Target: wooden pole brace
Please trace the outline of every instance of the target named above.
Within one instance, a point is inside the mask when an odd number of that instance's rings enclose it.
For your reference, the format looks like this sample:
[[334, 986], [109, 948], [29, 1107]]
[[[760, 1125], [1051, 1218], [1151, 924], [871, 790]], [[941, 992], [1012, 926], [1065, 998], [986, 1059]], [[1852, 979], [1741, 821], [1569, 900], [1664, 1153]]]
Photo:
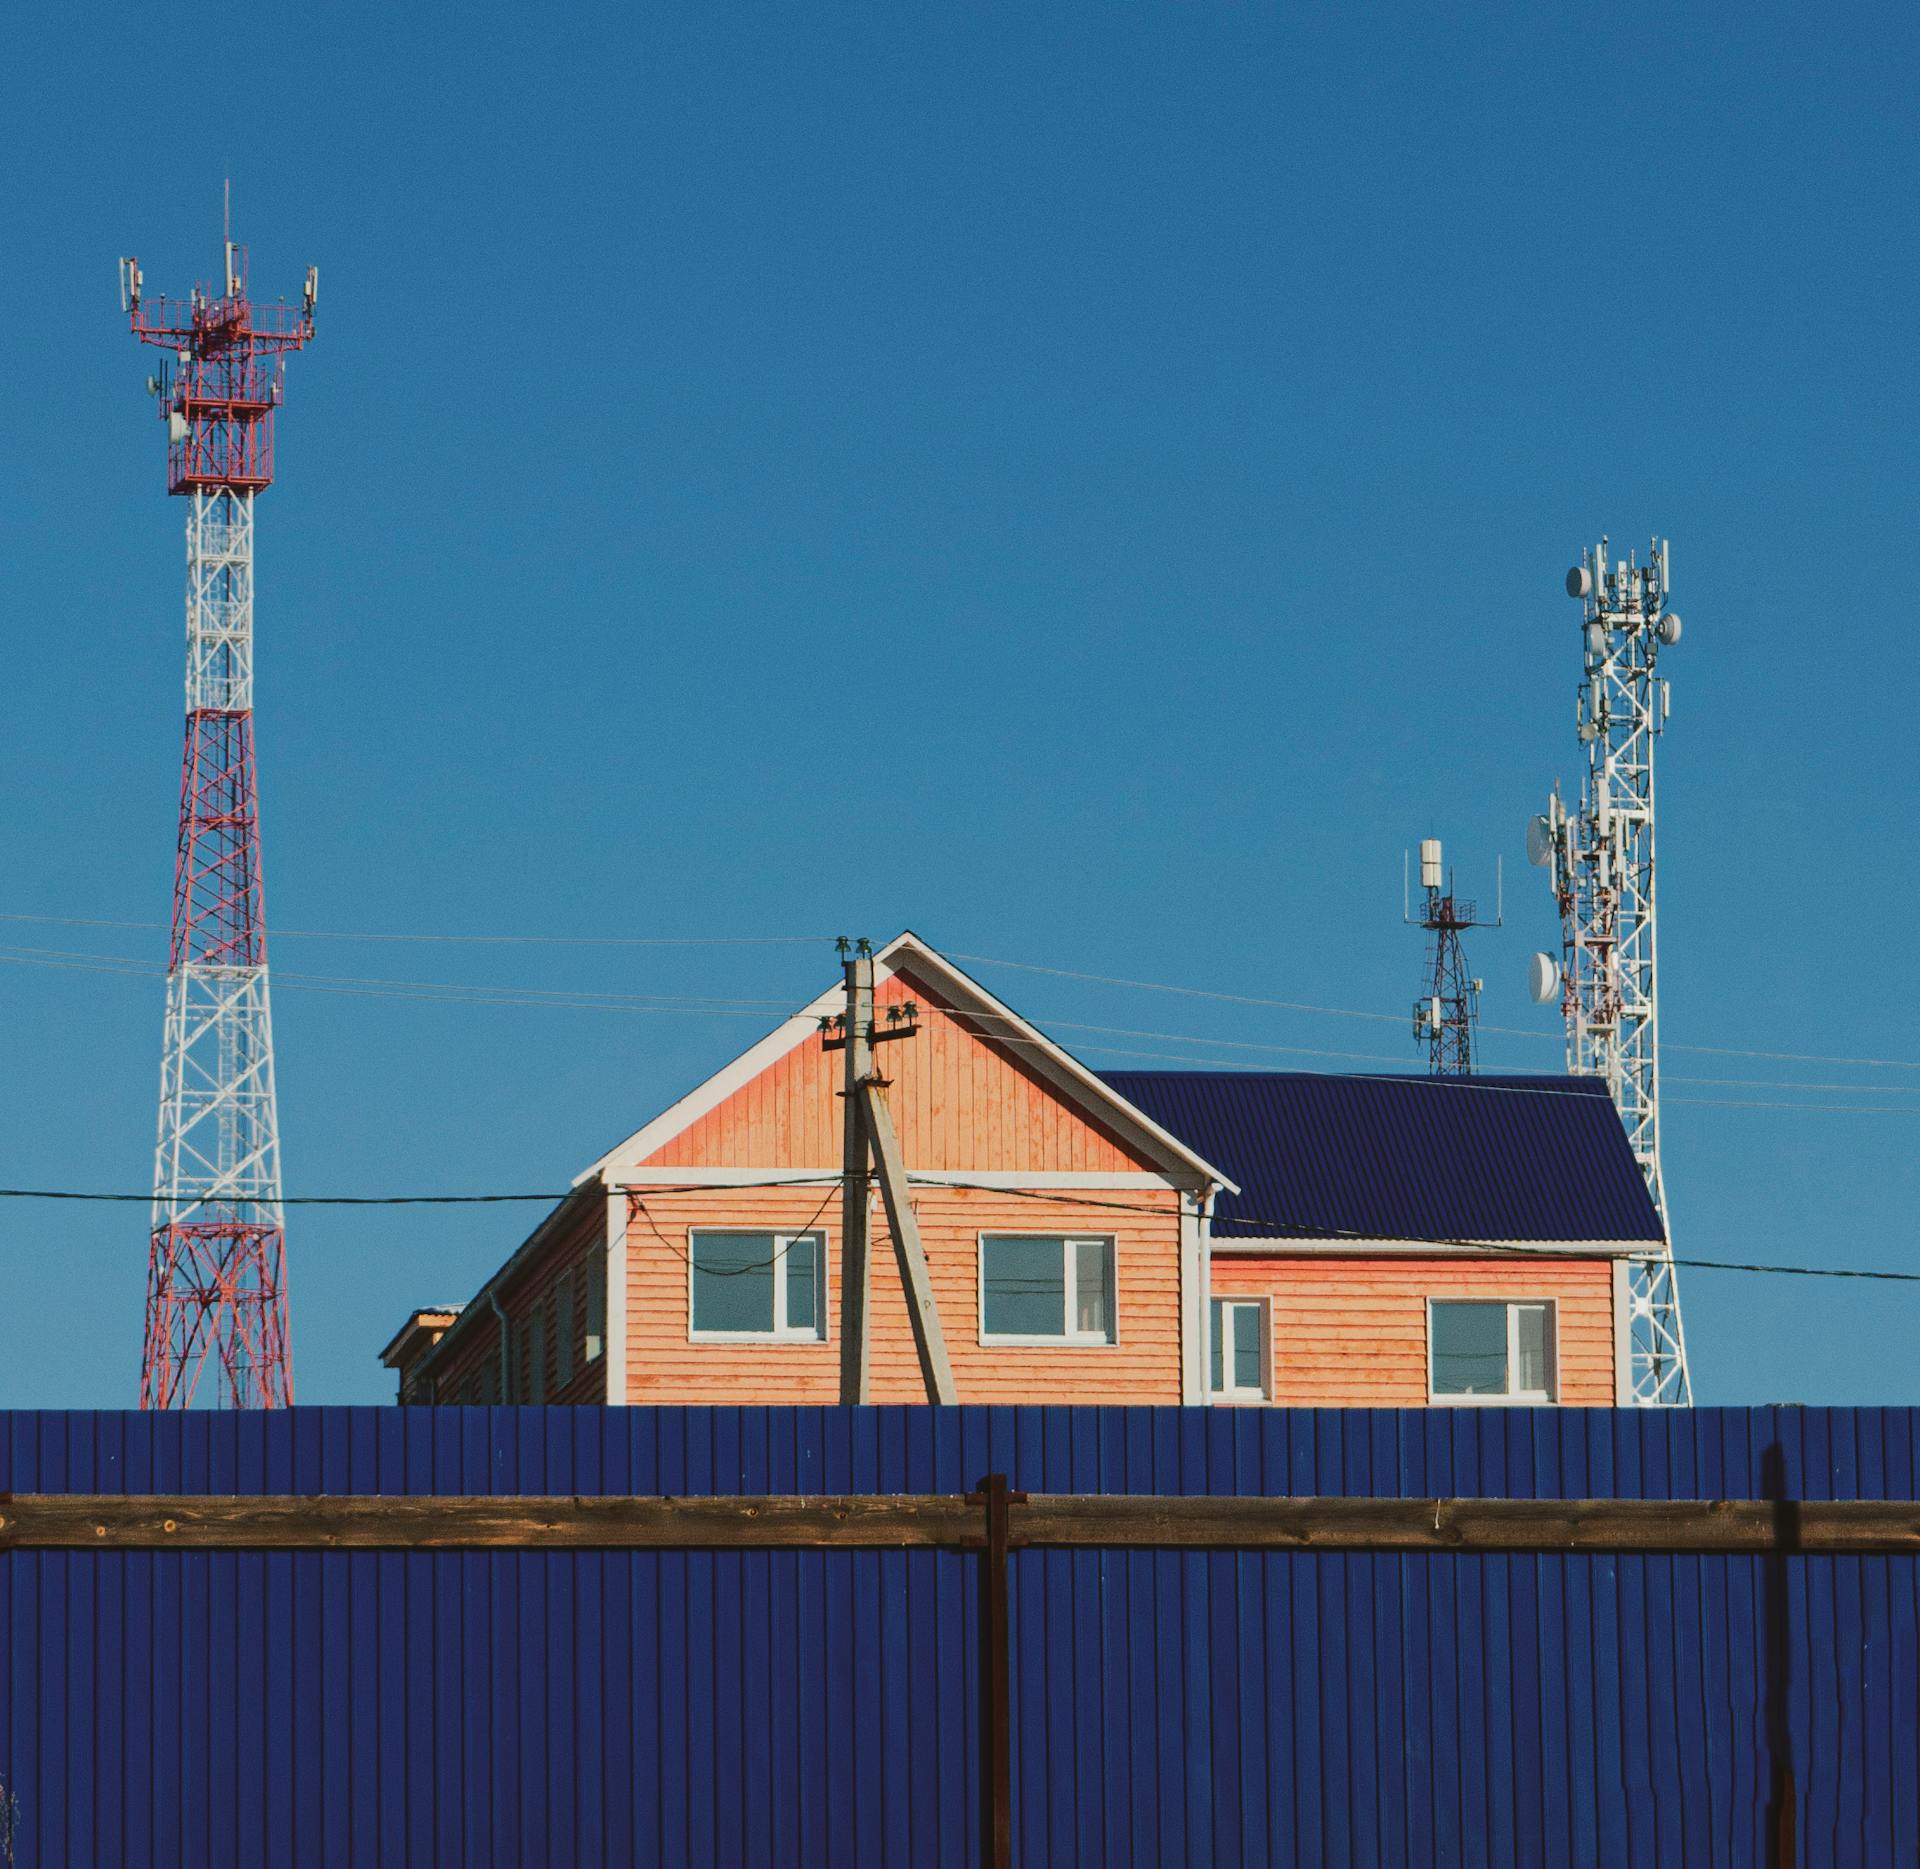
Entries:
[[923, 1243], [911, 1199], [903, 1158], [881, 1086], [870, 1080], [862, 1086], [862, 1111], [874, 1158], [880, 1170], [881, 1189], [928, 1402], [941, 1405], [957, 1404], [957, 1393]]

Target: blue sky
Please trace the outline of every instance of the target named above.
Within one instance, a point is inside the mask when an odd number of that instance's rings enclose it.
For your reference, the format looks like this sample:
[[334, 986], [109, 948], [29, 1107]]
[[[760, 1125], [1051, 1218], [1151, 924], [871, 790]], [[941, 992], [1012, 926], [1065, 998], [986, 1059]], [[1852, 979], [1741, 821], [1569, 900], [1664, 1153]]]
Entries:
[[[1351, 8], [670, 5], [600, 10], [269, 9], [204, 47], [188, 10], [44, 10], [13, 21], [5, 153], [9, 417], [0, 455], [11, 674], [0, 693], [0, 911], [121, 923], [165, 919], [178, 784], [183, 519], [112, 283], [116, 256], [137, 251], [154, 292], [215, 273], [223, 176], [265, 295], [321, 266], [320, 338], [295, 362], [258, 543], [259, 716], [269, 912], [277, 929], [428, 935], [755, 937], [766, 945], [581, 947], [275, 936], [276, 1030], [291, 1193], [554, 1189], [755, 1034], [770, 1017], [343, 994], [343, 978], [796, 1003], [832, 976], [832, 936], [913, 928], [950, 951], [1400, 1016], [1417, 987], [1420, 939], [1399, 923], [1401, 850], [1434, 832], [1482, 895], [1506, 857], [1508, 925], [1469, 949], [1486, 981], [1487, 1064], [1552, 1069], [1555, 1021], [1525, 996], [1526, 956], [1556, 935], [1549, 897], [1519, 856], [1523, 820], [1575, 765], [1576, 616], [1560, 580], [1584, 541], [1675, 542], [1674, 725], [1660, 752], [1663, 1019], [1674, 1044], [1905, 1062], [1905, 1069], [1669, 1052], [1667, 1174], [1683, 1253], [1916, 1270], [1920, 1063], [1907, 962], [1916, 915], [1915, 435], [1915, 18], [1910, 8]], [[0, 1183], [133, 1192], [149, 1187], [162, 990], [144, 976], [0, 963]], [[384, 1398], [376, 1353], [411, 1304], [469, 1294], [538, 1210], [297, 1211], [289, 1235], [298, 1394], [310, 1402]], [[0, 1202], [0, 1405], [118, 1406], [136, 1394], [145, 1212]], [[1700, 1400], [1915, 1401], [1920, 1288], [1691, 1274], [1682, 1283]], [[980, 967], [1029, 1016], [1171, 1033], [1114, 1044], [1298, 1064], [1325, 1050], [1417, 1064], [1404, 1025], [1230, 1005]], [[0, 923], [0, 946], [158, 959], [159, 929]]]

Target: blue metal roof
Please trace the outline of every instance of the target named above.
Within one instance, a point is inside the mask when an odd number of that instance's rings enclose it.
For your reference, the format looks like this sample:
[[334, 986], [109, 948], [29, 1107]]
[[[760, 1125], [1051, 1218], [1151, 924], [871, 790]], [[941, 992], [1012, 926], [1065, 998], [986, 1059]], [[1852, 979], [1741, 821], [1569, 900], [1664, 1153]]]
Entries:
[[1658, 1217], [1605, 1084], [1594, 1077], [1504, 1076], [1457, 1077], [1125, 1070], [1101, 1074], [1111, 1088], [1238, 1182], [1241, 1192], [1221, 1195], [1216, 1207], [1215, 1238], [1246, 1237], [1436, 1239], [1653, 1241], [1663, 1237]]

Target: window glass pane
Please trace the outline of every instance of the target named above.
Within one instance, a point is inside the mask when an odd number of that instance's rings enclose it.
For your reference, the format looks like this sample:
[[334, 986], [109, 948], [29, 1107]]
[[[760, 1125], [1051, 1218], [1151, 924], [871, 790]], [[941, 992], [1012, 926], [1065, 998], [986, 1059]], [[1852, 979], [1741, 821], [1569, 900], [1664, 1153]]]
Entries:
[[814, 1235], [792, 1239], [787, 1245], [785, 1260], [786, 1290], [786, 1327], [792, 1331], [815, 1332], [818, 1328], [817, 1306], [819, 1241]]
[[589, 1262], [586, 1272], [585, 1335], [600, 1340], [603, 1350], [606, 1331], [606, 1261], [596, 1258]]
[[695, 1233], [693, 1237], [693, 1326], [696, 1331], [754, 1332], [771, 1333], [774, 1327], [774, 1242], [772, 1234]]
[[1065, 1328], [1065, 1271], [1064, 1242], [1058, 1237], [1020, 1236], [990, 1236], [982, 1241], [983, 1320], [987, 1335], [1063, 1336]]
[[1224, 1307], [1222, 1301], [1216, 1299], [1211, 1301], [1210, 1389], [1216, 1393], [1223, 1391], [1223, 1361], [1222, 1332]]
[[1518, 1366], [1517, 1391], [1534, 1394], [1552, 1394], [1550, 1306], [1542, 1305], [1517, 1306]]
[[1095, 1335], [1110, 1339], [1113, 1331], [1113, 1312], [1111, 1282], [1111, 1248], [1108, 1240], [1080, 1240], [1073, 1244], [1076, 1256], [1074, 1329], [1077, 1333]]
[[1506, 1308], [1503, 1304], [1474, 1302], [1438, 1302], [1431, 1306], [1433, 1393], [1444, 1395], [1505, 1394], [1507, 1387], [1507, 1331]]
[[1260, 1311], [1256, 1304], [1239, 1304], [1232, 1308], [1233, 1330], [1233, 1381], [1235, 1389], [1256, 1392], [1262, 1391]]

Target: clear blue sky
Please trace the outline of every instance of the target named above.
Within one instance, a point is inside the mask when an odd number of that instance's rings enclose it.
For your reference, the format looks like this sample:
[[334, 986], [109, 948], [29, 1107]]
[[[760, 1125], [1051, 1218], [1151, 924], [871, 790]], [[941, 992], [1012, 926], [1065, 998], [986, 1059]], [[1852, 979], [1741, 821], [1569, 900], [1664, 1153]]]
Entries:
[[[295, 362], [258, 547], [259, 716], [270, 919], [282, 929], [646, 937], [921, 933], [951, 951], [1394, 1014], [1414, 996], [1421, 942], [1399, 923], [1401, 850], [1434, 831], [1476, 884], [1506, 855], [1509, 926], [1470, 948], [1487, 982], [1488, 1064], [1553, 1068], [1555, 1021], [1525, 997], [1525, 957], [1556, 929], [1519, 834], [1555, 776], [1575, 773], [1576, 617], [1560, 579], [1583, 541], [1672, 536], [1683, 641], [1660, 777], [1665, 1031], [1685, 1044], [1920, 1061], [1908, 959], [1919, 908], [1914, 720], [1916, 17], [1911, 7], [1319, 10], [1213, 6], [659, 6], [631, 9], [263, 9], [224, 37], [184, 10], [26, 11], [11, 22], [5, 152], [7, 681], [0, 687], [0, 910], [152, 923], [168, 912], [181, 714], [182, 516], [113, 287], [116, 256], [137, 251], [153, 291], [215, 273], [223, 175], [269, 296], [321, 266], [320, 340]], [[286, 977], [274, 1002], [289, 1192], [554, 1189], [758, 1032], [762, 1017], [480, 1005], [299, 990]], [[1670, 1052], [1668, 1178], [1683, 1252], [1918, 1270], [1920, 1072]], [[143, 976], [0, 964], [0, 1183], [143, 1192], [149, 1185], [162, 989]], [[386, 1397], [375, 1354], [411, 1304], [470, 1294], [538, 1210], [295, 1212], [289, 1236], [298, 1393], [311, 1402]], [[136, 1393], [145, 1211], [0, 1203], [0, 1405], [118, 1405]], [[1690, 1274], [1682, 1282], [1701, 1400], [1916, 1401], [1920, 1288]], [[286, 938], [277, 973], [795, 1002], [832, 977], [827, 945], [618, 949]], [[1190, 1056], [1204, 1037], [1417, 1062], [1404, 1025], [1242, 1008], [981, 968], [1029, 1015], [1176, 1034], [1113, 1044]], [[0, 944], [159, 959], [160, 932], [15, 922]]]

